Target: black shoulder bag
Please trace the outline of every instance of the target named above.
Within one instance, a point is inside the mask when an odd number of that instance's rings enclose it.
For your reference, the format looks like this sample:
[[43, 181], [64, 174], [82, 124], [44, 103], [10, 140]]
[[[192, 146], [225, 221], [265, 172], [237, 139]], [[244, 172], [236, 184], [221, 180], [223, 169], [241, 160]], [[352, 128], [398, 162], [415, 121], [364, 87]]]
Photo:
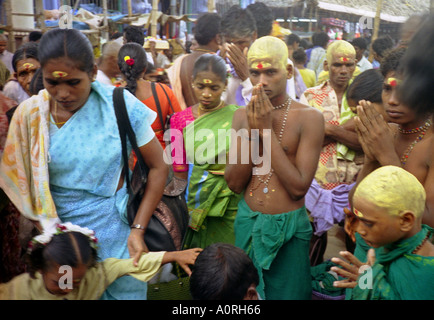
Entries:
[[[188, 210], [183, 195], [187, 184], [185, 180], [175, 177], [171, 171], [162, 198], [152, 216], [146, 229], [144, 240], [147, 246], [150, 251], [175, 251], [181, 249], [183, 240], [188, 224]], [[135, 134], [130, 123], [123, 95], [123, 88], [119, 87], [113, 91], [113, 100], [122, 146], [122, 153], [125, 175], [129, 197], [127, 208], [127, 216], [130, 226], [134, 220], [145, 191], [149, 170], [141, 154], [137, 144]], [[137, 157], [137, 162], [135, 166], [130, 181], [129, 174], [127, 146], [126, 140], [127, 136]]]

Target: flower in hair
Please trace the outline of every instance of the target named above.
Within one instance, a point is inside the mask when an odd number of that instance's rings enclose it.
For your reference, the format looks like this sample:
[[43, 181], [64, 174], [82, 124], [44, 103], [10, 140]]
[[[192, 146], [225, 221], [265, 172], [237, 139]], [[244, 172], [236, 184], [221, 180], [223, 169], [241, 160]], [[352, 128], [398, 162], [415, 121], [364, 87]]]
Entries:
[[28, 252], [31, 252], [35, 245], [39, 244], [46, 245], [51, 242], [53, 236], [69, 232], [77, 232], [81, 233], [85, 235], [89, 238], [91, 246], [95, 249], [97, 249], [97, 243], [98, 241], [93, 230], [75, 225], [69, 222], [60, 224], [56, 223], [44, 229], [44, 231], [42, 234], [35, 237], [29, 242], [28, 247]]
[[125, 61], [127, 65], [131, 66], [134, 65], [135, 61], [134, 59], [133, 59], [129, 56], [125, 56], [124, 58], [124, 62]]

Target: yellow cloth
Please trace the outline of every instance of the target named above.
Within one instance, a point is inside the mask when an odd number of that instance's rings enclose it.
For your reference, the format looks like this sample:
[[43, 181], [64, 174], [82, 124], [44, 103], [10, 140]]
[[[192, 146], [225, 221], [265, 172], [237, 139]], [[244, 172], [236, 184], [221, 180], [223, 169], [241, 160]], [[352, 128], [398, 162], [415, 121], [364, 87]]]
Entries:
[[49, 293], [46, 288], [41, 273], [35, 273], [36, 279], [32, 279], [28, 273], [21, 274], [5, 284], [0, 284], [0, 300], [95, 300], [99, 299], [108, 286], [121, 276], [128, 275], [145, 282], [149, 281], [160, 269], [164, 253], [166, 252], [152, 252], [148, 253], [144, 253], [139, 260], [137, 267], [133, 266], [133, 259], [121, 259], [109, 258], [100, 263], [95, 267], [88, 270], [79, 287], [73, 290], [66, 295], [58, 296]]
[[314, 71], [310, 69], [306, 68], [302, 69], [298, 69], [298, 70], [300, 73], [307, 88], [314, 87], [316, 84], [316, 76]]
[[27, 218], [31, 220], [40, 220], [41, 215], [48, 218], [57, 218], [57, 213], [55, 205], [50, 192], [49, 183], [48, 165], [49, 129], [49, 102], [50, 96], [46, 90], [42, 90], [37, 94], [22, 102], [16, 110], [10, 124], [8, 135], [0, 167], [0, 186], [21, 213]]

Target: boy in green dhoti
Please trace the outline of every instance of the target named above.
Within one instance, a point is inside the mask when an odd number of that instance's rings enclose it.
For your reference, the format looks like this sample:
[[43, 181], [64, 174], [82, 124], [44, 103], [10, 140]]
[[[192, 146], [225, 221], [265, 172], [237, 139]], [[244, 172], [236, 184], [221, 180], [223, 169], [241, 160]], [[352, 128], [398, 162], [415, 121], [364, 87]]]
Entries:
[[[309, 246], [312, 230], [304, 204], [304, 197], [313, 179], [318, 163], [324, 135], [324, 117], [319, 111], [291, 100], [286, 91], [287, 79], [293, 77], [292, 65], [288, 63], [288, 51], [285, 43], [278, 38], [266, 36], [254, 41], [248, 52], [248, 63], [251, 81], [254, 86], [251, 102], [244, 108], [238, 109], [234, 114], [232, 127], [237, 134], [232, 136], [229, 164], [225, 171], [225, 177], [230, 189], [244, 196], [239, 203], [235, 224], [235, 245], [247, 252], [258, 270], [260, 282], [257, 288], [259, 294], [262, 298], [271, 300], [286, 299], [310, 299], [312, 294], [309, 255]], [[249, 144], [250, 156], [246, 161], [245, 143]]]

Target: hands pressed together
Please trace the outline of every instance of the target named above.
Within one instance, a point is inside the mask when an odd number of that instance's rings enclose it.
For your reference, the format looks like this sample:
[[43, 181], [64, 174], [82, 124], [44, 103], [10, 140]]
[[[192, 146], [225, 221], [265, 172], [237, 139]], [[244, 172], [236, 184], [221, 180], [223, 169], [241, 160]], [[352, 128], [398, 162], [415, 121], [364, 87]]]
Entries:
[[357, 107], [357, 116], [354, 118], [356, 131], [358, 134], [359, 141], [362, 146], [366, 159], [372, 161], [377, 161], [384, 165], [386, 163], [381, 163], [385, 157], [391, 154], [395, 154], [394, 141], [394, 134], [386, 121], [383, 117], [374, 107], [369, 101], [362, 100]]
[[265, 92], [262, 84], [259, 84], [253, 88], [252, 96], [251, 100], [246, 108], [247, 117], [250, 129], [259, 129], [261, 135], [264, 128], [265, 129], [272, 129], [272, 116], [273, 106]]

